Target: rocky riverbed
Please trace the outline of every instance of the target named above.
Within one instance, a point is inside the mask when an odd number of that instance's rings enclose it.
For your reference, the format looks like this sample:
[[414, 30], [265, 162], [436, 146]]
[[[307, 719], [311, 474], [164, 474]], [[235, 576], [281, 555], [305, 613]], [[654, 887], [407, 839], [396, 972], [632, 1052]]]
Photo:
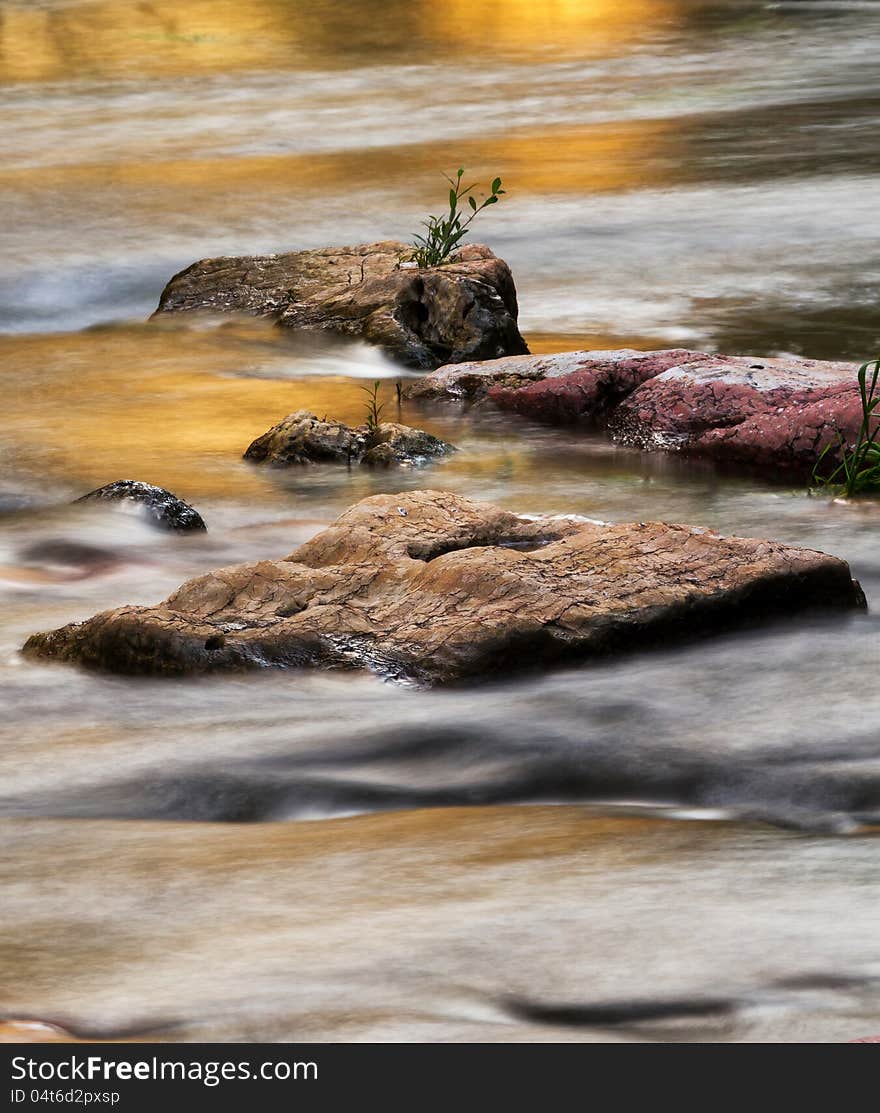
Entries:
[[[876, 842], [880, 821], [880, 710], [869, 675], [880, 635], [877, 503], [808, 492], [811, 463], [835, 425], [849, 432], [856, 366], [877, 352], [880, 302], [869, 262], [877, 253], [876, 5], [663, 0], [554, 6], [425, 5], [252, 2], [44, 0], [4, 6], [0, 43], [4, 249], [0, 262], [0, 370], [6, 386], [0, 436], [0, 1040], [158, 1040], [847, 1041], [879, 1032]], [[478, 217], [469, 246], [449, 268], [414, 270], [407, 241], [446, 201], [440, 171], [464, 165], [482, 183], [502, 174], [508, 194]], [[395, 438], [457, 449], [396, 457]], [[372, 444], [374, 400], [389, 439]], [[352, 453], [313, 459], [339, 441]]]

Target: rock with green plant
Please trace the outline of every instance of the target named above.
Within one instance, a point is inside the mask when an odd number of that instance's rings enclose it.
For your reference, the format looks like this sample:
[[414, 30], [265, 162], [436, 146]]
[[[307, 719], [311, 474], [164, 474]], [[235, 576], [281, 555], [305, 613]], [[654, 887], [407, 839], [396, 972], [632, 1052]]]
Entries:
[[379, 468], [396, 465], [407, 466], [419, 466], [439, 457], [449, 455], [457, 450], [454, 446], [424, 431], [393, 422], [382, 422], [369, 430], [367, 437], [367, 448], [361, 460], [362, 465]]
[[483, 244], [460, 245], [443, 265], [421, 268], [411, 260], [413, 246], [396, 240], [376, 243], [272, 255], [203, 259], [173, 277], [163, 291], [155, 317], [173, 313], [246, 314], [269, 318], [285, 329], [326, 331], [375, 344], [394, 360], [407, 367], [430, 370], [447, 363], [488, 359], [529, 352], [517, 326], [518, 309], [515, 285], [509, 267]]
[[380, 421], [383, 406], [373, 396], [373, 411], [362, 425], [354, 427], [304, 411], [298, 411], [287, 416], [261, 436], [253, 441], [244, 454], [244, 458], [252, 462], [277, 467], [326, 463], [356, 464], [369, 467], [418, 466], [456, 451], [454, 446], [424, 431], [393, 422]]

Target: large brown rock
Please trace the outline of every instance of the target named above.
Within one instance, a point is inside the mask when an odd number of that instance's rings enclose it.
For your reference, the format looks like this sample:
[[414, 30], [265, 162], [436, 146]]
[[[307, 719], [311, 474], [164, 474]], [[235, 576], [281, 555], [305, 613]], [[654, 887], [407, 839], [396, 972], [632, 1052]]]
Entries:
[[156, 314], [185, 311], [238, 312], [274, 318], [280, 325], [294, 329], [331, 331], [374, 343], [407, 367], [431, 369], [443, 364], [529, 352], [517, 328], [518, 309], [514, 282], [508, 265], [483, 244], [463, 246], [446, 265], [421, 269], [405, 262], [412, 245], [391, 241], [371, 244], [259, 256], [205, 259], [172, 277], [162, 293]]
[[369, 668], [389, 676], [431, 683], [452, 682], [631, 649], [727, 627], [736, 622], [815, 607], [854, 608], [865, 603], [843, 560], [771, 541], [724, 537], [703, 529], [659, 523], [605, 525], [561, 519], [527, 520], [500, 509], [439, 491], [367, 497], [287, 558], [225, 568], [190, 581], [157, 607], [126, 606], [30, 639], [24, 651], [124, 673], [175, 674], [250, 667], [323, 665]]
[[831, 465], [838, 459], [839, 434], [850, 443], [857, 434], [862, 419], [855, 365], [798, 358], [730, 357], [678, 349], [643, 352], [626, 349], [508, 358], [446, 366], [420, 380], [409, 389], [409, 397], [419, 400], [450, 399], [489, 403], [533, 419], [558, 424], [574, 422], [608, 427], [616, 441], [644, 448], [680, 451], [778, 476], [809, 479], [822, 450], [831, 445], [826, 461]]

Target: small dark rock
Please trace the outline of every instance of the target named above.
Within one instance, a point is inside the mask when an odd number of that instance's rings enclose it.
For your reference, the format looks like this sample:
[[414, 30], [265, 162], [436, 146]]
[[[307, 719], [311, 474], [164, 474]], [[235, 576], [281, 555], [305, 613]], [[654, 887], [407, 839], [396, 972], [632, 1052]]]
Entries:
[[396, 423], [385, 422], [367, 434], [367, 450], [363, 456], [362, 463], [369, 466], [389, 466], [393, 464], [418, 464], [423, 463], [434, 457], [448, 454], [455, 451], [453, 446], [424, 431]]
[[364, 426], [353, 428], [339, 422], [322, 419], [307, 411], [298, 411], [289, 415], [252, 443], [243, 455], [245, 459], [276, 466], [303, 465], [315, 462], [361, 463], [368, 466], [386, 467], [395, 464], [421, 464], [431, 458], [455, 451], [454, 447], [424, 431], [391, 422], [382, 423], [374, 429]]
[[359, 460], [366, 449], [365, 437], [362, 432], [339, 422], [322, 419], [307, 411], [301, 410], [287, 416], [261, 436], [254, 440], [244, 453], [244, 458], [259, 463], [266, 462], [276, 466], [302, 465], [314, 462], [333, 462], [346, 463]]
[[197, 510], [167, 490], [147, 483], [131, 480], [120, 480], [104, 486], [76, 500], [77, 503], [91, 501], [132, 503], [139, 506], [150, 523], [166, 530], [181, 532], [206, 531], [206, 525]]

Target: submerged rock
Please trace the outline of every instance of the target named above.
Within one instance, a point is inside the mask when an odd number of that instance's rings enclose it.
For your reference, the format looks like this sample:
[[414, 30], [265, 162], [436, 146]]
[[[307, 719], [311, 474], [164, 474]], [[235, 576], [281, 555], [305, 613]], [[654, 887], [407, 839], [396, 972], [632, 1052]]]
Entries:
[[274, 318], [282, 326], [295, 329], [332, 331], [374, 343], [406, 366], [431, 369], [443, 364], [529, 352], [517, 328], [518, 309], [514, 282], [509, 267], [484, 245], [472, 244], [461, 248], [449, 264], [423, 269], [403, 263], [412, 250], [411, 245], [390, 241], [371, 244], [261, 256], [205, 259], [172, 277], [162, 293], [156, 314], [185, 311], [240, 312]]
[[244, 458], [256, 462], [279, 466], [326, 462], [353, 463], [358, 462], [368, 466], [389, 466], [393, 464], [416, 464], [456, 451], [452, 446], [426, 432], [395, 423], [386, 422], [373, 429], [365, 425], [353, 428], [339, 422], [322, 419], [307, 411], [298, 411], [289, 415], [252, 443], [244, 454]]
[[417, 491], [364, 499], [288, 557], [227, 568], [193, 579], [156, 607], [125, 606], [29, 639], [24, 652], [118, 672], [166, 675], [273, 666], [367, 667], [387, 676], [440, 684], [594, 657], [725, 629], [738, 622], [817, 607], [845, 609], [863, 606], [865, 601], [844, 560], [771, 541], [724, 537], [704, 529], [660, 523], [605, 525], [561, 519], [531, 520], [445, 492]]
[[18, 567], [0, 566], [0, 577], [7, 578], [11, 577], [21, 582], [60, 582], [82, 579], [105, 572], [118, 566], [123, 562], [122, 556], [110, 549], [83, 542], [73, 538], [53, 537], [31, 543], [16, 553]]
[[678, 349], [644, 352], [627, 349], [499, 359], [444, 367], [416, 383], [408, 392], [411, 398], [486, 401], [536, 420], [559, 424], [573, 422], [607, 426], [616, 441], [644, 448], [680, 451], [789, 477], [809, 478], [821, 452], [830, 444], [829, 465], [837, 459], [838, 435], [851, 442], [859, 431], [861, 411], [855, 365], [798, 358], [729, 357]]
[[0, 516], [14, 513], [27, 507], [31, 503], [31, 498], [23, 492], [16, 490], [4, 489], [0, 489]]
[[130, 506], [138, 511], [151, 523], [163, 529], [182, 532], [205, 531], [206, 525], [197, 510], [167, 490], [147, 483], [131, 480], [120, 480], [104, 486], [74, 501], [78, 502], [112, 502]]
[[385, 467], [395, 464], [422, 463], [432, 458], [449, 454], [456, 451], [455, 447], [424, 431], [394, 422], [382, 422], [376, 429], [369, 432], [367, 436], [367, 449], [361, 462], [367, 466]]

